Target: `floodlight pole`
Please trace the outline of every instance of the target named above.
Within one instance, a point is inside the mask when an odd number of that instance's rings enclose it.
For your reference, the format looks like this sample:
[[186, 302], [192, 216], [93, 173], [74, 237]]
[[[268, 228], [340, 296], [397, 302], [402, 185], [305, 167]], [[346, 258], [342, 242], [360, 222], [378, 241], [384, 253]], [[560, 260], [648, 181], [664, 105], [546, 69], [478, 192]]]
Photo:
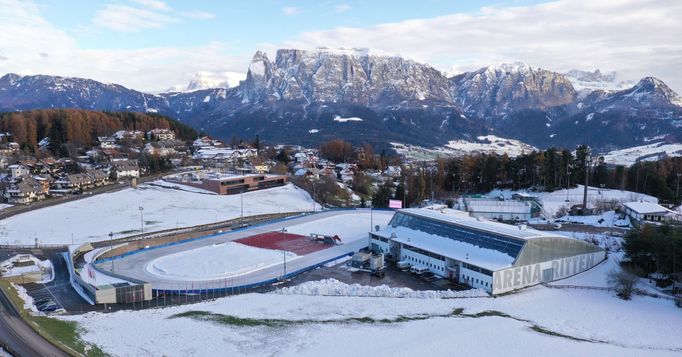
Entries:
[[282, 234], [283, 243], [282, 247], [283, 255], [283, 271], [282, 280], [286, 279], [285, 278], [286, 272], [286, 235], [287, 231], [286, 228], [282, 228], [281, 232]]
[[144, 233], [143, 222], [143, 212], [144, 208], [141, 206], [138, 207], [140, 214], [140, 224], [141, 228], [140, 230], [142, 234]]
[[[109, 233], [110, 241], [109, 239], [110, 245], [110, 252], [114, 251], [113, 250], [113, 232], [111, 232]], [[113, 273], [115, 269], [114, 266], [114, 261], [113, 256], [111, 256], [112, 271]]]

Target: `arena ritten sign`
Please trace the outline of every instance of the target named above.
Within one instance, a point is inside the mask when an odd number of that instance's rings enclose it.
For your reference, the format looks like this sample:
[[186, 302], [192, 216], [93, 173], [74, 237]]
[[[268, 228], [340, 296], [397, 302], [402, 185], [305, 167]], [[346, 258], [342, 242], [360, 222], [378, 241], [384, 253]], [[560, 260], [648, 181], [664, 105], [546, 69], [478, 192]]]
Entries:
[[542, 282], [548, 282], [574, 275], [589, 269], [605, 259], [605, 252], [597, 252], [569, 257], [523, 266], [509, 268], [493, 272], [493, 295], [507, 292], [521, 288], [538, 284]]

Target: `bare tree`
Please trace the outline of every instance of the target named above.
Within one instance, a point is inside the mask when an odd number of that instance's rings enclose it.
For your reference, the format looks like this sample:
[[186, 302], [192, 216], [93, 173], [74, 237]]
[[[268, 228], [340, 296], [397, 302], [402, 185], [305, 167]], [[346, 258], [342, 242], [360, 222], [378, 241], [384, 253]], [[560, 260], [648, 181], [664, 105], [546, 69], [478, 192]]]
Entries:
[[627, 269], [620, 270], [614, 270], [609, 273], [607, 277], [607, 281], [610, 286], [616, 290], [618, 296], [625, 300], [630, 300], [639, 282], [639, 276], [633, 270]]

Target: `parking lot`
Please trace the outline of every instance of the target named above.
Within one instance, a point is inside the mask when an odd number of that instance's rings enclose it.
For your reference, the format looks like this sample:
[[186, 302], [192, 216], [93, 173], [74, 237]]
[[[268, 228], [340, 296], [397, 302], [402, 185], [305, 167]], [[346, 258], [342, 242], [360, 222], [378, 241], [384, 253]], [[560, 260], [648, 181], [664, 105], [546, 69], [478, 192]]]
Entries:
[[418, 276], [407, 271], [400, 271], [393, 265], [389, 263], [385, 271], [384, 277], [377, 277], [363, 271], [351, 272], [345, 268], [347, 263], [343, 262], [330, 266], [326, 266], [307, 272], [295, 277], [285, 284], [279, 286], [293, 286], [308, 281], [312, 281], [332, 278], [348, 284], [358, 284], [370, 286], [374, 286], [385, 285], [396, 288], [405, 287], [415, 290], [445, 290], [449, 289], [458, 291], [472, 289], [465, 285], [452, 282], [446, 279], [436, 277]]
[[50, 291], [50, 284], [43, 284], [29, 283], [23, 285], [29, 295], [34, 299], [34, 303], [39, 311], [47, 313], [57, 313], [65, 311], [58, 298]]

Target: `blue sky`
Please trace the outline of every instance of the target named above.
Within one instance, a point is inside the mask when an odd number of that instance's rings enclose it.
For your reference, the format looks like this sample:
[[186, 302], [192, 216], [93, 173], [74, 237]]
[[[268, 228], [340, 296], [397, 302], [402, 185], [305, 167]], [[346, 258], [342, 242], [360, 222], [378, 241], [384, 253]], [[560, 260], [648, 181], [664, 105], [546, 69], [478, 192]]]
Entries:
[[[107, 5], [113, 4], [141, 8], [145, 6], [135, 1], [44, 0], [36, 3], [47, 20], [65, 30], [76, 39], [81, 46], [91, 48], [111, 48], [130, 49], [154, 46], [176, 46], [183, 47], [216, 41], [228, 43], [235, 51], [253, 51], [258, 44], [283, 42], [303, 32], [323, 30], [341, 27], [364, 27], [419, 18], [429, 18], [452, 13], [475, 12], [484, 7], [534, 4], [541, 1], [461, 1], [432, 0], [412, 1], [360, 0], [350, 1], [164, 1], [168, 8], [158, 13], [175, 18], [160, 28], [144, 30], [144, 36], [139, 36], [142, 31], [132, 28], [128, 31], [113, 31], [93, 25], [93, 20], [99, 11], [106, 11]], [[187, 18], [182, 16], [183, 12], [200, 12], [206, 14], [206, 19]]]
[[560, 72], [572, 69], [617, 71], [622, 80], [636, 80], [649, 75], [659, 77], [679, 92], [682, 88], [682, 41], [678, 38], [682, 30], [682, 0], [556, 0], [548, 1], [514, 0], [499, 1], [429, 0], [416, 1], [354, 0], [287, 1], [275, 0], [254, 1], [94, 0], [0, 0], [0, 73], [43, 74], [84, 77], [106, 82], [118, 83], [138, 90], [157, 91], [185, 84], [198, 73], [236, 85], [247, 71], [251, 57], [256, 50], [263, 50], [272, 58], [278, 48], [314, 49], [320, 47], [369, 48], [427, 63], [442, 71], [452, 74], [507, 62], [520, 62]]

